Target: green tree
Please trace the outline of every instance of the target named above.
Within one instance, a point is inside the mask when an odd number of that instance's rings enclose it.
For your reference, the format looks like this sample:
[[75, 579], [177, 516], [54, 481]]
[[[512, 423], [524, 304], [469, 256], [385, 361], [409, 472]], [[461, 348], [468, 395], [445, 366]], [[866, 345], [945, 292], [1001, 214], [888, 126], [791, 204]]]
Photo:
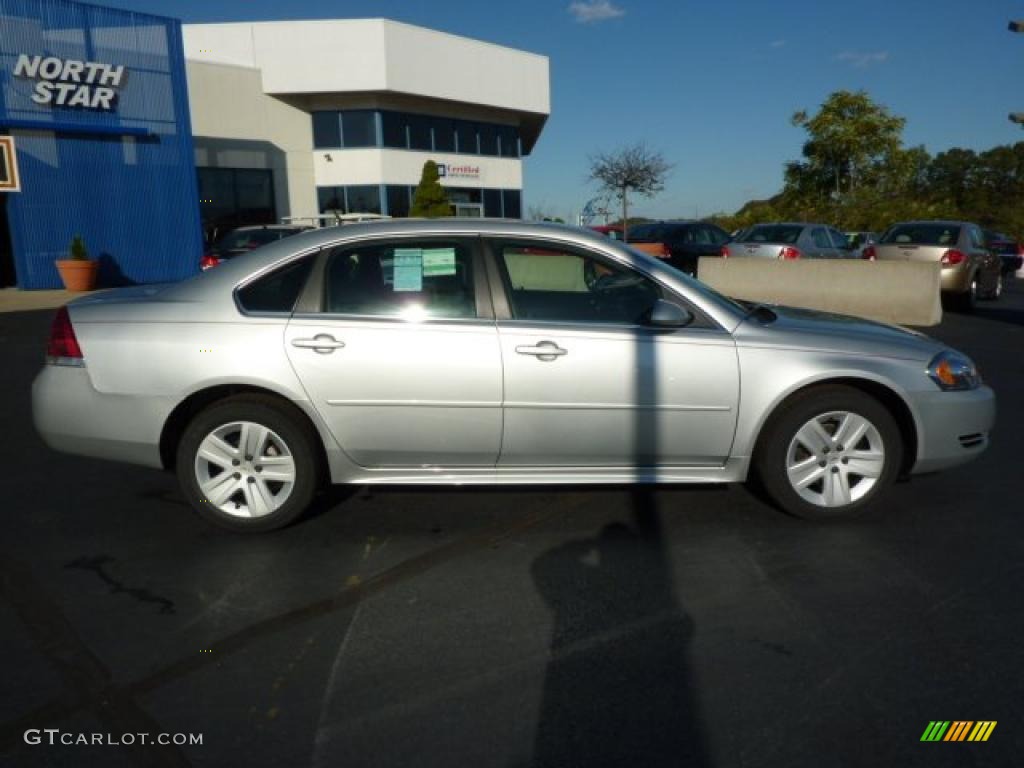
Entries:
[[589, 180], [598, 182], [602, 190], [615, 195], [620, 200], [622, 208], [621, 222], [629, 222], [628, 210], [630, 193], [634, 193], [650, 198], [663, 189], [665, 178], [672, 167], [659, 152], [653, 151], [642, 142], [610, 153], [599, 153], [589, 158], [590, 165]]
[[411, 217], [437, 218], [451, 215], [451, 206], [446, 191], [440, 183], [438, 168], [435, 162], [428, 160], [424, 164], [420, 181], [415, 191], [410, 213]]
[[812, 116], [802, 110], [792, 115], [791, 124], [806, 129], [808, 136], [802, 151], [803, 160], [789, 164], [786, 175], [787, 184], [804, 193], [816, 192], [820, 195], [834, 194], [837, 198], [861, 185], [874, 184], [893, 154], [900, 150], [905, 119], [891, 114], [887, 108], [876, 103], [863, 91], [853, 92], [841, 90], [829, 95], [816, 114]]

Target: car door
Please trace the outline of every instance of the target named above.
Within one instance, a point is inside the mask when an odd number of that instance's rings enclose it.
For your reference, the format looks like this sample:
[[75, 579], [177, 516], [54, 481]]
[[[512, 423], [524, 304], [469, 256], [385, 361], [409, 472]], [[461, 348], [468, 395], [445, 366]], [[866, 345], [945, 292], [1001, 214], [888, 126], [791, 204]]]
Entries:
[[971, 224], [966, 226], [967, 234], [967, 241], [969, 256], [977, 265], [977, 271], [979, 287], [982, 294], [989, 294], [995, 290], [998, 281], [1001, 264], [999, 257], [989, 249], [983, 232], [978, 226]]
[[820, 226], [816, 226], [811, 229], [810, 237], [811, 241], [811, 249], [808, 255], [813, 258], [834, 258], [835, 254], [835, 250], [825, 228]]
[[489, 267], [504, 368], [504, 428], [499, 467], [526, 466], [619, 467], [720, 465], [727, 458], [735, 430], [739, 390], [737, 357], [731, 336], [695, 311], [695, 321], [682, 329], [658, 329], [642, 324], [645, 315], [660, 297], [685, 306], [684, 302], [643, 273], [589, 249], [552, 241], [496, 240], [489, 243]]
[[322, 254], [318, 269], [284, 334], [287, 353], [311, 400], [349, 458], [365, 467], [493, 466], [498, 456], [501, 430], [501, 363], [498, 339], [476, 238], [427, 238], [375, 239], [342, 246]]
[[849, 241], [845, 235], [837, 230], [830, 228], [828, 232], [832, 242], [835, 258], [854, 258], [855, 252]]

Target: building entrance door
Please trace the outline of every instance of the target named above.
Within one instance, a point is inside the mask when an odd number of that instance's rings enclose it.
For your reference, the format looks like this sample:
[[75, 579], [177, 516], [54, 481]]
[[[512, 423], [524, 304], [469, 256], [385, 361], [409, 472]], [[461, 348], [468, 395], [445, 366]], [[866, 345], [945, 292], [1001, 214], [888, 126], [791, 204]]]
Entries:
[[8, 195], [0, 193], [0, 288], [14, 286], [16, 282], [16, 275], [12, 242], [8, 214]]
[[465, 203], [457, 202], [453, 204], [456, 217], [462, 217], [479, 218], [483, 216], [483, 205], [478, 203]]

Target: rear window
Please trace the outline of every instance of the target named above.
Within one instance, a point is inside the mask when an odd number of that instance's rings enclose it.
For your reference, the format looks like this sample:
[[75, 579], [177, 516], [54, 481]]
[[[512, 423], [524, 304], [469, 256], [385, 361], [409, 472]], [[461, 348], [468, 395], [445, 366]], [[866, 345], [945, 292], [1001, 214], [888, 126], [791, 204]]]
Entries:
[[948, 246], [956, 244], [959, 239], [961, 227], [953, 225], [922, 223], [920, 224], [902, 224], [896, 225], [886, 232], [881, 241], [885, 244], [908, 244], [919, 245]]
[[646, 224], [648, 225], [639, 225], [632, 227], [628, 230], [628, 236], [630, 241], [661, 242], [664, 235], [664, 227], [660, 225]]
[[804, 227], [797, 225], [756, 225], [747, 230], [743, 235], [743, 242], [782, 244], [793, 244], [797, 242]]

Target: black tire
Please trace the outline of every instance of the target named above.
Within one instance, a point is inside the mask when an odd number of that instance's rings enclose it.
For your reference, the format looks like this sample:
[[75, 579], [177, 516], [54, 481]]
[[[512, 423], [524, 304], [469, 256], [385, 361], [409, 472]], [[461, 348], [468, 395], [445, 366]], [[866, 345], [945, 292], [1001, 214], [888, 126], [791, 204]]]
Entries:
[[[279, 529], [295, 521], [310, 505], [320, 487], [323, 474], [316, 433], [291, 407], [271, 397], [259, 395], [237, 395], [215, 403], [194, 417], [182, 435], [177, 448], [176, 468], [180, 486], [188, 501], [204, 519], [221, 527], [240, 532], [264, 532]], [[294, 466], [294, 482], [281, 505], [260, 517], [242, 517], [225, 512], [218, 506], [207, 501], [197, 476], [197, 456], [200, 445], [215, 430], [237, 422], [248, 422], [264, 427], [274, 433], [267, 447], [276, 456], [291, 454]], [[241, 455], [238, 469], [253, 477], [263, 470], [257, 457], [250, 463]], [[288, 485], [269, 481], [259, 487], [266, 489], [276, 489], [279, 495]], [[233, 498], [246, 499], [245, 491], [239, 490]], [[226, 501], [239, 509], [241, 504]], [[284, 447], [276, 446], [279, 439]]]
[[988, 292], [984, 297], [985, 300], [991, 301], [995, 301], [999, 300], [1002, 294], [1004, 286], [1004, 275], [1001, 270], [997, 275], [991, 291]]
[[[796, 517], [809, 520], [827, 520], [853, 517], [866, 511], [880, 494], [895, 481], [899, 473], [903, 458], [903, 443], [897, 423], [886, 407], [874, 398], [855, 388], [839, 385], [828, 385], [810, 389], [787, 402], [769, 420], [758, 443], [753, 463], [755, 478], [766, 493], [782, 510]], [[862, 492], [862, 496], [848, 504], [836, 507], [820, 506], [802, 497], [791, 484], [787, 471], [790, 448], [798, 431], [814, 418], [833, 412], [847, 412], [864, 418], [877, 430], [870, 439], [880, 439], [884, 454], [881, 471], [873, 486]], [[853, 478], [852, 490], [863, 480], [843, 467], [849, 465], [850, 455], [856, 460], [855, 446], [832, 446], [830, 455], [819, 457], [826, 461], [825, 470], [846, 478]], [[812, 493], [817, 482], [807, 489]]]
[[976, 272], [971, 278], [968, 289], [964, 293], [949, 295], [947, 303], [950, 309], [957, 312], [968, 314], [974, 312], [978, 295], [979, 285], [978, 276]]

